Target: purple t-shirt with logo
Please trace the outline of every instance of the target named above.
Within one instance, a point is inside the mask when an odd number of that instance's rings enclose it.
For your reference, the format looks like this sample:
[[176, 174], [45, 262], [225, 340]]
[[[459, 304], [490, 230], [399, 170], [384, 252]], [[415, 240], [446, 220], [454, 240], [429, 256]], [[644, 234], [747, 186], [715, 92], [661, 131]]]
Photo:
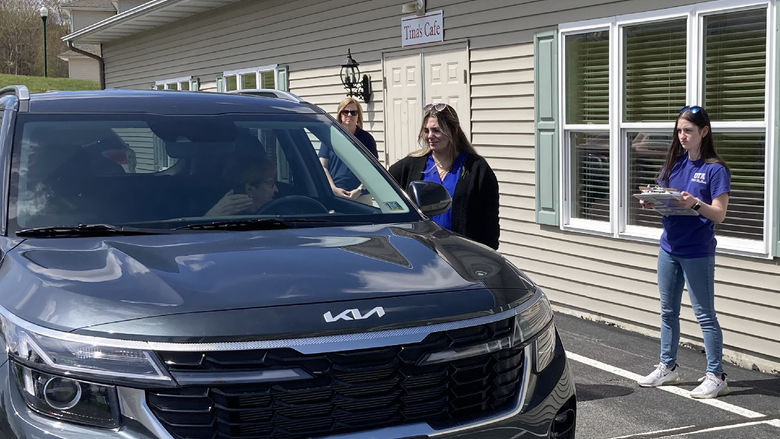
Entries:
[[[697, 216], [676, 215], [663, 217], [664, 230], [660, 242], [661, 248], [672, 255], [684, 258], [695, 258], [711, 256], [715, 255], [716, 241], [714, 231], [714, 222], [701, 215]], [[707, 163], [703, 160], [689, 160], [686, 152], [673, 166], [667, 187], [689, 192], [704, 203], [711, 204], [713, 199], [722, 194], [730, 192], [730, 175], [728, 169], [718, 163]]]

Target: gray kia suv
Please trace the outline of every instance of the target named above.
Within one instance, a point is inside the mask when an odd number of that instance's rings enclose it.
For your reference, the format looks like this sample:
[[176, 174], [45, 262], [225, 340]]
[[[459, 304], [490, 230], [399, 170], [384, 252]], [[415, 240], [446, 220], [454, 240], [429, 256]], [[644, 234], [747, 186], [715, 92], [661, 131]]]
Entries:
[[[31, 94], [17, 85], [0, 90], [0, 353], [0, 437], [70, 439], [139, 438], [191, 439], [272, 438], [473, 438], [574, 437], [576, 410], [574, 385], [546, 296], [523, 272], [490, 248], [438, 227], [426, 217], [448, 209], [450, 197], [440, 185], [416, 181], [402, 191], [378, 162], [327, 113], [292, 96], [267, 97], [188, 92], [122, 90]], [[362, 183], [364, 196], [354, 200], [335, 196], [316, 154], [327, 144]]]

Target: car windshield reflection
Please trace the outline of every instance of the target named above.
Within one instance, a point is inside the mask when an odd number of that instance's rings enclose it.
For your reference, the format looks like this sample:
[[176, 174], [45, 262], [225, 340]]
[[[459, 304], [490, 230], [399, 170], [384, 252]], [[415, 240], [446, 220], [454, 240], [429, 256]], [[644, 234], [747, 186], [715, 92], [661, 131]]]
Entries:
[[[97, 115], [25, 115], [19, 118], [17, 142], [14, 146], [10, 212], [12, 230], [73, 227], [88, 224], [110, 224], [116, 227], [130, 226], [182, 230], [248, 228], [252, 218], [277, 218], [312, 227], [333, 224], [389, 223], [419, 218], [398, 189], [390, 183], [380, 166], [360, 148], [328, 117], [321, 115], [241, 115], [215, 116]], [[327, 143], [357, 177], [370, 195], [359, 200], [339, 198], [332, 191], [316, 154]], [[273, 228], [270, 222], [251, 226]]]

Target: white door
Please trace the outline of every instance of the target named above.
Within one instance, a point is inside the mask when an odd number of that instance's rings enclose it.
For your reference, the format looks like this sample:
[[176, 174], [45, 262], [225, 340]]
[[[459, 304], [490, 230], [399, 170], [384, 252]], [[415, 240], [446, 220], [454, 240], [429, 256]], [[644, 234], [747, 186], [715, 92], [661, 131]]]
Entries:
[[422, 123], [422, 107], [429, 103], [447, 103], [457, 110], [463, 131], [470, 139], [470, 89], [468, 81], [468, 56], [466, 48], [456, 50], [440, 51], [432, 51], [394, 57], [386, 57], [384, 61], [386, 92], [385, 100], [386, 162], [388, 166], [421, 147], [416, 140]]
[[387, 87], [387, 92], [385, 104], [385, 111], [387, 166], [391, 165], [418, 148], [417, 139], [422, 112], [422, 89], [421, 54], [394, 58], [385, 60], [384, 69]]
[[424, 87], [424, 104], [435, 103], [447, 103], [456, 110], [462, 129], [470, 140], [470, 98], [468, 78], [467, 54], [465, 50], [429, 53], [424, 55], [425, 76]]

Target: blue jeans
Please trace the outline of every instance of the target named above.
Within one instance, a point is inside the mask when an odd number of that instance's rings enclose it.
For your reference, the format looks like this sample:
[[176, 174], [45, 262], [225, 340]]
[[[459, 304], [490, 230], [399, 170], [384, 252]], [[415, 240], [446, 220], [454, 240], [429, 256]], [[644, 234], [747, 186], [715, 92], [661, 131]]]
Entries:
[[659, 251], [657, 273], [661, 307], [661, 348], [660, 361], [671, 368], [675, 366], [680, 335], [680, 325], [679, 318], [683, 287], [686, 282], [692, 307], [702, 330], [707, 362], [707, 372], [711, 372], [719, 377], [722, 373], [722, 332], [717, 319], [714, 304], [714, 256], [699, 258], [680, 258], [671, 255], [662, 249]]

